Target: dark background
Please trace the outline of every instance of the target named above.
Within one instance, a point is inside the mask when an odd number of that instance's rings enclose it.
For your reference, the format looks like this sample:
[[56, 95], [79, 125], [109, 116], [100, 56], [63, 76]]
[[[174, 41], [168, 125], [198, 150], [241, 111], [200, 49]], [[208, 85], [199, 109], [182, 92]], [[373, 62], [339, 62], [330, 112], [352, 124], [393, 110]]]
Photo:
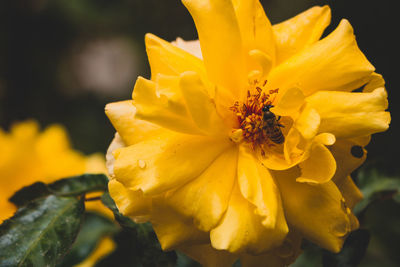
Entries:
[[[144, 34], [150, 32], [170, 41], [179, 36], [187, 40], [197, 39], [194, 24], [189, 14], [179, 0], [0, 0], [0, 127], [7, 130], [13, 122], [34, 118], [44, 127], [53, 123], [62, 123], [68, 130], [74, 147], [87, 154], [95, 152], [105, 152], [114, 135], [114, 130], [104, 114], [104, 107], [106, 103], [130, 98], [137, 75], [149, 77], [149, 70], [144, 47]], [[330, 4], [332, 11], [332, 23], [325, 33], [332, 31], [342, 18], [347, 18], [353, 25], [359, 46], [376, 69], [385, 79], [389, 98], [392, 121], [390, 130], [384, 133], [376, 134], [368, 147], [369, 153], [365, 166], [374, 166], [384, 173], [399, 175], [397, 156], [399, 130], [398, 123], [399, 105], [395, 104], [399, 96], [399, 76], [396, 58], [398, 58], [398, 11], [395, 1], [350, 0], [323, 1], [313, 0], [262, 0], [265, 11], [273, 24], [291, 17], [314, 5]], [[387, 205], [372, 206], [370, 214], [376, 223], [370, 227], [376, 234], [383, 233], [384, 247], [379, 247], [379, 240], [371, 243], [368, 256], [364, 261], [364, 266], [375, 266], [384, 259], [399, 259], [398, 246], [393, 244], [400, 241], [398, 230], [393, 232], [386, 224], [400, 221], [397, 215], [400, 207], [391, 202]], [[396, 266], [389, 260], [383, 266]], [[392, 236], [394, 232], [398, 233], [396, 239]]]

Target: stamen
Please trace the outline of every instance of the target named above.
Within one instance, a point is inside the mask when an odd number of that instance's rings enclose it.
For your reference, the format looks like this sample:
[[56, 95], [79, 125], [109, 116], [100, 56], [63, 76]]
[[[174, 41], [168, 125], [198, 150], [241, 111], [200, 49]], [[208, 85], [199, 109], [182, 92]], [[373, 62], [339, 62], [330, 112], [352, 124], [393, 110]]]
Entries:
[[[265, 151], [264, 149], [274, 145], [267, 136], [263, 128], [264, 124], [263, 119], [263, 107], [267, 105], [271, 105], [279, 91], [279, 88], [266, 91], [267, 80], [262, 81], [261, 84], [258, 80], [254, 80], [253, 88], [247, 91], [247, 97], [244, 103], [235, 102], [233, 106], [230, 108], [236, 116], [240, 125], [240, 129], [236, 130], [234, 136], [230, 138], [236, 141], [243, 140], [251, 144], [252, 149], [260, 148], [261, 155], [265, 156]], [[242, 139], [237, 137], [238, 133], [242, 135]]]

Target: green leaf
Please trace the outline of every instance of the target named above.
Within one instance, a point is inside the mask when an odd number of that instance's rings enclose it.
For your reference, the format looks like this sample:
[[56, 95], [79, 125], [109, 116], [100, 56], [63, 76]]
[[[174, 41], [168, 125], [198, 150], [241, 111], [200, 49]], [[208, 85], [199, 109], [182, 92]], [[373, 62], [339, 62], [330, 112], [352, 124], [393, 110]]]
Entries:
[[108, 178], [102, 174], [84, 174], [84, 175], [66, 178], [58, 180], [53, 183], [47, 185], [41, 182], [38, 182], [31, 185], [23, 188], [16, 192], [9, 200], [17, 206], [21, 207], [36, 199], [40, 198], [45, 197], [52, 194], [59, 196], [76, 196], [91, 192], [102, 191], [107, 191]]
[[[201, 265], [184, 254], [184, 253], [177, 251], [176, 254], [177, 254], [177, 258], [176, 267], [200, 267]], [[240, 262], [238, 261], [239, 262], [239, 266], [240, 266]]]
[[25, 187], [24, 187], [18, 191], [11, 197], [10, 197], [9, 201], [13, 203], [18, 207], [21, 207], [27, 205], [30, 201], [43, 197], [45, 197], [51, 194], [46, 184], [42, 182], [37, 182], [33, 184]]
[[302, 244], [302, 248], [303, 252], [296, 260], [292, 265], [289, 266], [293, 267], [302, 267], [317, 266], [321, 266], [322, 258], [322, 249], [316, 245], [306, 240], [303, 240]]
[[69, 267], [79, 263], [86, 259], [94, 250], [103, 237], [111, 235], [115, 233], [118, 229], [117, 225], [110, 220], [100, 215], [93, 213], [86, 213], [85, 216], [84, 221], [78, 236], [73, 246], [69, 252], [58, 266]]
[[53, 183], [48, 185], [49, 189], [54, 193], [58, 195], [78, 195], [91, 192], [102, 191], [107, 191], [108, 179], [104, 174], [85, 174], [80, 176], [61, 179]]
[[18, 210], [13, 217], [5, 221], [0, 227], [0, 258], [1, 266], [55, 266], [58, 260], [64, 256], [74, 241], [79, 231], [84, 211], [84, 204], [83, 199], [78, 200], [76, 197], [61, 197], [50, 195], [49, 196], [33, 201]]
[[[134, 223], [131, 219], [121, 214], [118, 209], [114, 201], [111, 197], [108, 192], [107, 192], [103, 194], [101, 198], [102, 203], [112, 211], [116, 220], [122, 227], [126, 228], [130, 228], [137, 229], [138, 225], [139, 224]], [[146, 231], [146, 229], [141, 229], [144, 231]]]
[[334, 267], [338, 266], [347, 267], [355, 267], [359, 265], [364, 256], [367, 249], [369, 243], [370, 237], [369, 231], [364, 229], [359, 229], [352, 232], [347, 238], [340, 253], [334, 254], [330, 252], [326, 251], [323, 252], [323, 267]]
[[359, 215], [366, 209], [368, 205], [377, 200], [382, 199], [395, 197], [396, 200], [400, 197], [396, 197], [400, 191], [400, 179], [397, 177], [390, 177], [382, 174], [375, 169], [369, 170], [364, 170], [359, 171], [357, 178], [357, 184], [361, 190], [363, 194], [363, 200], [359, 203], [358, 203], [354, 209], [355, 214]]

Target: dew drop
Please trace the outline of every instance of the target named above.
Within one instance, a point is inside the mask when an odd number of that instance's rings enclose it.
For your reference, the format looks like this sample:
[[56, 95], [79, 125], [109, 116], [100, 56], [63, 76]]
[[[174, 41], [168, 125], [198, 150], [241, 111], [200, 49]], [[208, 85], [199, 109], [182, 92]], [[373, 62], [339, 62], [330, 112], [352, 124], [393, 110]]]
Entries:
[[351, 225], [346, 215], [346, 219], [340, 218], [342, 219], [338, 219], [334, 225], [332, 225], [331, 229], [331, 233], [336, 236], [338, 237], [342, 237], [349, 233], [351, 230]]
[[338, 237], [342, 237], [349, 233], [351, 229], [350, 226], [349, 222], [347, 220], [344, 222], [335, 224], [332, 228], [331, 230], [332, 234]]
[[138, 166], [142, 169], [144, 169], [146, 166], [146, 162], [143, 160], [138, 160]]

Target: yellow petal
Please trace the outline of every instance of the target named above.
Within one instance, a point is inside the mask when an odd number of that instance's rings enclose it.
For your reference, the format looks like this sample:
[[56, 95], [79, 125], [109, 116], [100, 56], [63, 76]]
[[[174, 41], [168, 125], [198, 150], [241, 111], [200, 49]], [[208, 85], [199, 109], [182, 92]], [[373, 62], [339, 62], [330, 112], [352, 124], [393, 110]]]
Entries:
[[201, 49], [199, 40], [196, 40], [186, 41], [179, 37], [174, 41], [170, 43], [174, 45], [181, 49], [199, 58], [200, 59], [202, 59]]
[[315, 6], [301, 13], [300, 14], [281, 23], [273, 25], [273, 31], [275, 36], [275, 40], [277, 48], [277, 64], [279, 64], [312, 44], [319, 40], [323, 32], [330, 22], [331, 16], [331, 12], [329, 6]]
[[117, 205], [118, 209], [123, 215], [131, 217], [142, 216], [149, 215], [151, 210], [152, 205], [151, 198], [143, 196], [143, 192], [139, 190], [135, 191], [130, 190], [125, 187], [119, 182], [114, 179], [109, 181], [108, 186], [109, 191], [110, 195], [113, 199]]
[[209, 79], [215, 84], [223, 87], [232, 92], [236, 99], [240, 99], [241, 92], [247, 79], [244, 76], [244, 65], [242, 47], [242, 43], [239, 26], [231, 0], [205, 0], [201, 1], [195, 0], [181, 0], [191, 14], [195, 22], [201, 46], [202, 53]]
[[[363, 138], [341, 140], [337, 141], [330, 149], [337, 162], [337, 169], [335, 174], [333, 180], [341, 192], [346, 201], [346, 203], [351, 210], [362, 198], [362, 194], [355, 184], [350, 176], [351, 173], [360, 166], [364, 162], [366, 158], [367, 152], [363, 147], [368, 143], [365, 141], [366, 137], [361, 137]], [[352, 149], [357, 148], [361, 152], [354, 155], [352, 153]]]
[[[284, 153], [268, 153], [267, 152], [265, 156], [262, 156], [259, 152], [258, 159], [266, 168], [267, 168], [271, 170], [283, 170], [288, 169], [297, 164], [302, 155], [300, 154], [297, 155], [296, 152], [299, 150], [295, 150], [297, 151], [292, 154], [293, 153], [288, 153], [289, 157], [287, 161]], [[285, 141], [285, 145], [286, 143], [288, 141]]]
[[219, 139], [207, 137], [166, 133], [158, 139], [150, 139], [125, 148], [122, 148], [114, 152], [115, 160], [114, 172], [117, 179], [127, 187], [132, 190], [137, 190], [141, 189], [145, 194], [157, 194], [173, 188], [182, 185], [199, 176], [215, 159], [219, 155], [231, 145], [230, 139]]
[[300, 171], [297, 167], [286, 171], [274, 171], [273, 174], [280, 190], [287, 221], [291, 225], [307, 239], [326, 249], [338, 253], [341, 248], [346, 235], [359, 226], [352, 220], [351, 212], [344, 204], [343, 197], [335, 184], [331, 181], [321, 184], [310, 185], [305, 183], [299, 183], [295, 181], [297, 177], [300, 177]]
[[209, 237], [208, 233], [198, 230], [193, 224], [191, 218], [185, 217], [180, 214], [167, 205], [164, 198], [160, 197], [152, 200], [154, 204], [151, 215], [151, 223], [163, 250], [169, 250], [185, 244], [189, 246], [192, 245], [205, 244], [209, 243]]
[[364, 86], [363, 91], [364, 92], [369, 92], [373, 91], [378, 88], [384, 87], [385, 85], [385, 81], [381, 75], [375, 72], [370, 75], [368, 83]]
[[112, 141], [107, 150], [106, 157], [106, 166], [108, 174], [111, 179], [113, 179], [115, 175], [114, 172], [114, 164], [115, 162], [114, 151], [120, 148], [126, 147], [126, 145], [118, 133], [115, 133], [114, 137]]
[[274, 63], [275, 53], [275, 46], [271, 23], [267, 17], [262, 6], [258, 0], [232, 0], [234, 6], [237, 19], [239, 26], [245, 53], [251, 50], [256, 49], [261, 51], [268, 55]]
[[210, 235], [212, 246], [217, 249], [222, 249], [227, 250], [232, 253], [247, 253], [256, 254], [263, 253], [281, 244], [288, 231], [287, 226], [284, 220], [283, 216], [277, 216], [275, 225], [266, 227], [262, 224], [263, 218], [255, 213], [256, 207], [244, 198], [241, 193], [238, 185], [236, 184], [232, 193], [227, 211], [220, 224], [215, 229], [211, 230]]
[[305, 105], [299, 116], [296, 120], [293, 127], [294, 127], [301, 133], [304, 138], [309, 140], [310, 139], [314, 138], [317, 134], [320, 126], [320, 116], [316, 110], [311, 106], [309, 105]]
[[205, 231], [209, 231], [217, 225], [227, 208], [235, 179], [237, 170], [237, 147], [228, 150], [220, 155], [201, 175], [190, 182], [171, 193], [171, 195], [168, 199], [169, 204], [175, 209], [185, 216], [192, 217], [194, 225], [201, 230]]
[[314, 108], [315, 108], [321, 117], [320, 132], [328, 132], [334, 134], [338, 139], [343, 138], [349, 138], [368, 135], [379, 132], [384, 131], [388, 128], [390, 120], [390, 114], [384, 111], [388, 108], [387, 94], [384, 88], [379, 88], [369, 93], [331, 92], [318, 92], [307, 98], [307, 102]]
[[181, 75], [180, 86], [181, 90], [190, 114], [193, 120], [200, 130], [210, 135], [222, 135], [229, 131], [223, 126], [225, 126], [224, 122], [218, 114], [216, 108], [215, 104], [208, 93], [204, 85], [197, 74], [193, 72], [186, 72]]
[[209, 243], [205, 245], [201, 245], [185, 246], [180, 247], [179, 249], [190, 257], [198, 262], [205, 267], [231, 267], [236, 260], [237, 256], [226, 251], [214, 249]]
[[304, 103], [305, 101], [305, 97], [301, 90], [298, 88], [290, 88], [283, 93], [278, 96], [277, 103], [271, 110], [274, 114], [282, 116], [287, 116], [296, 114]]
[[[280, 235], [276, 235], [277, 238], [282, 238], [287, 231], [287, 226], [284, 217], [281, 202], [280, 194], [273, 178], [268, 170], [255, 158], [254, 153], [248, 146], [240, 146], [239, 149], [238, 172], [238, 180], [240, 189], [243, 196], [257, 208], [255, 212], [263, 218], [262, 224], [267, 228], [274, 229], [283, 233]], [[273, 242], [271, 236], [269, 241]]]
[[298, 182], [304, 182], [312, 184], [319, 183], [325, 183], [331, 180], [335, 173], [336, 169], [336, 163], [335, 159], [329, 149], [322, 144], [315, 144], [311, 149], [309, 157], [304, 161], [299, 164], [301, 171], [301, 176], [295, 180]]
[[374, 71], [374, 67], [370, 64], [358, 47], [354, 36], [352, 27], [347, 20], [342, 20], [338, 27], [330, 34], [325, 38], [302, 50], [271, 71], [268, 85], [270, 89], [279, 88], [285, 90], [292, 87], [300, 87], [305, 95], [307, 96], [317, 91], [329, 90], [346, 91], [351, 91], [364, 85], [370, 74]]
[[300, 133], [296, 128], [292, 127], [289, 131], [285, 138], [284, 149], [284, 157], [287, 163], [289, 163], [292, 167], [292, 164], [294, 164], [298, 162], [304, 157], [304, 153], [310, 145], [306, 143]]
[[350, 175], [346, 177], [339, 180], [335, 181], [335, 183], [341, 192], [345, 201], [346, 205], [351, 209], [353, 209], [356, 204], [360, 202], [363, 198], [363, 195], [359, 188], [356, 185]]
[[[367, 155], [367, 151], [363, 147], [363, 146], [350, 139], [343, 139], [337, 141], [334, 145], [329, 148], [337, 162], [337, 169], [333, 178], [334, 181], [337, 182], [344, 179], [360, 166], [364, 163]], [[353, 155], [352, 150], [357, 149], [359, 153]]]
[[158, 74], [171, 75], [177, 76], [186, 71], [193, 71], [199, 73], [200, 77], [205, 77], [205, 68], [203, 63], [201, 59], [166, 41], [154, 35], [150, 34], [146, 34], [145, 39], [146, 49], [151, 69], [152, 79], [153, 81]]
[[157, 83], [145, 79], [141, 77], [138, 78], [133, 93], [133, 98], [137, 109], [136, 118], [148, 121], [168, 129], [184, 133], [195, 134], [203, 134], [193, 121], [188, 111], [185, 103], [180, 91], [179, 82], [179, 77], [158, 75], [157, 78]]
[[128, 101], [123, 101], [111, 103], [106, 105], [105, 112], [108, 117], [116, 130], [119, 134], [123, 140], [125, 144], [130, 145], [141, 141], [147, 138], [156, 136], [160, 130], [160, 127], [154, 124], [150, 123], [146, 121], [135, 118], [136, 112], [136, 108], [132, 100], [126, 100]]
[[[256, 49], [252, 49], [248, 54], [251, 60], [249, 64], [250, 69], [249, 70], [250, 74], [248, 75], [248, 79], [253, 80], [252, 73], [254, 73], [254, 78], [257, 80], [265, 80], [273, 66], [273, 61], [271, 57], [265, 53], [260, 50]], [[255, 63], [256, 65], [253, 64]]]

